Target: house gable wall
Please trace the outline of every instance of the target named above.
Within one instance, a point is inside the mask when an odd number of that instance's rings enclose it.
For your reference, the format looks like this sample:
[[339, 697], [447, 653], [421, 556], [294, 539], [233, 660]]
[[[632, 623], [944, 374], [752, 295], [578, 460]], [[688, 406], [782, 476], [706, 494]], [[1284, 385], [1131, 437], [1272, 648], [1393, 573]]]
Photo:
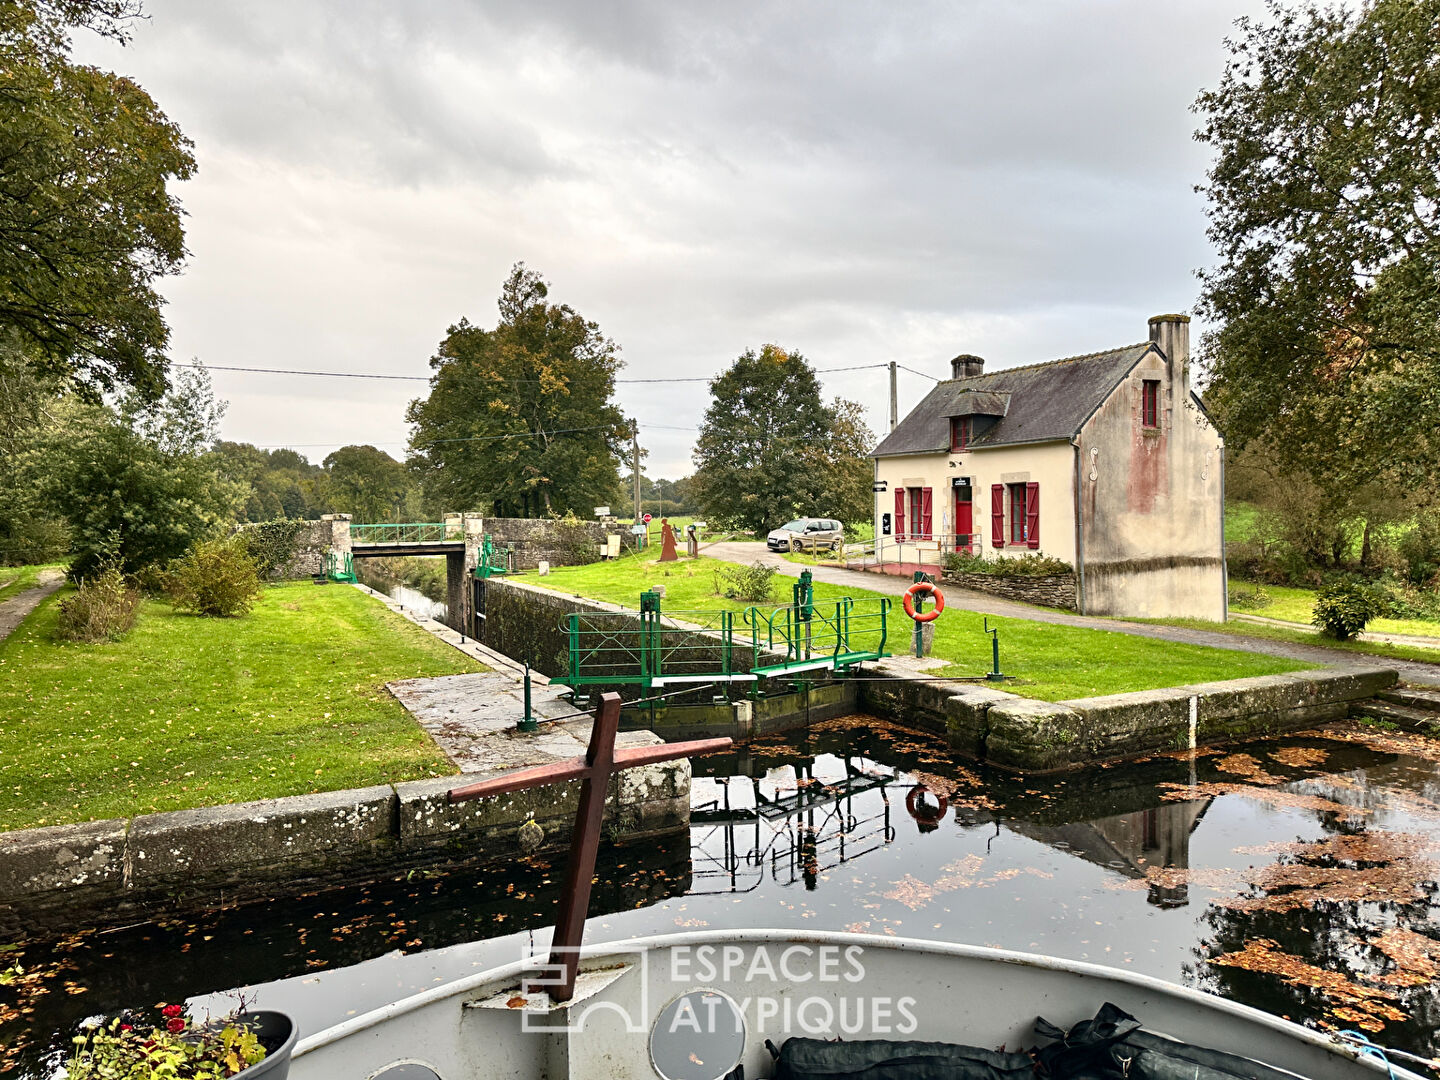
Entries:
[[[1146, 353], [1082, 428], [1079, 438], [1080, 502], [1083, 561], [1083, 609], [1087, 613], [1159, 618], [1184, 617], [1220, 620], [1226, 615], [1223, 551], [1223, 441], [1191, 397], [1182, 355], [1173, 363], [1157, 350]], [[1158, 380], [1157, 425], [1151, 429], [1143, 423], [1144, 381]]]

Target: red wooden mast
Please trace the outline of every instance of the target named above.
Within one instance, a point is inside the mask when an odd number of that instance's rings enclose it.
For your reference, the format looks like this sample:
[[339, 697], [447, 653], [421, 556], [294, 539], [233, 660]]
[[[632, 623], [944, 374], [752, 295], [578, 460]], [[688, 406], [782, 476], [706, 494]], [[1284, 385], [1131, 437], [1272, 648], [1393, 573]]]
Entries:
[[550, 967], [564, 970], [560, 985], [547, 985], [551, 999], [560, 1003], [572, 998], [592, 884], [609, 778], [616, 771], [687, 757], [700, 756], [733, 747], [731, 738], [715, 738], [615, 750], [621, 704], [621, 696], [612, 692], [602, 695], [585, 756], [521, 770], [499, 777], [455, 788], [448, 793], [450, 803], [493, 796], [582, 778], [583, 782], [572, 835], [569, 864], [559, 915], [552, 940]]

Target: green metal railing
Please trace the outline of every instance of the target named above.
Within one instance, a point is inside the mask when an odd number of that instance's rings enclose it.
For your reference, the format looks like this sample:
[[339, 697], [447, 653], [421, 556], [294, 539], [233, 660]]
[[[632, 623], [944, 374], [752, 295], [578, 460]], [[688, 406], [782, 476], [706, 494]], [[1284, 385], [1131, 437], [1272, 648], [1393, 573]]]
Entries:
[[343, 560], [337, 556], [336, 552], [330, 551], [326, 559], [326, 574], [331, 580], [345, 582], [356, 582], [357, 578], [354, 572], [352, 555], [348, 552], [344, 553]]
[[461, 527], [457, 524], [448, 525], [443, 522], [437, 523], [352, 524], [350, 528], [351, 544], [390, 544], [440, 542], [462, 539]]
[[572, 612], [560, 624], [567, 637], [567, 675], [552, 681], [576, 688], [597, 685], [640, 685], [646, 689], [676, 683], [754, 682], [798, 671], [826, 668], [843, 672], [856, 663], [886, 657], [887, 617], [892, 601], [888, 598], [842, 599], [815, 604], [806, 592], [801, 602], [765, 611], [755, 606], [739, 611], [701, 610], [662, 612], [657, 594], [642, 593], [640, 612]]

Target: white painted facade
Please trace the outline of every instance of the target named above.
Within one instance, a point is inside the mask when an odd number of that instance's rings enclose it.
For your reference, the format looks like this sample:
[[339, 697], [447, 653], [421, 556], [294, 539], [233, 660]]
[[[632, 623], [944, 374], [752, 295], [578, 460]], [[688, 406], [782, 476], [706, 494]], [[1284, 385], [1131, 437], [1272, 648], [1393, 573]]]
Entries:
[[[1189, 387], [1188, 317], [1160, 316], [1150, 322], [1150, 343], [1021, 370], [1024, 380], [1000, 372], [982, 376], [979, 358], [957, 357], [955, 379], [942, 385], [913, 412], [927, 428], [918, 436], [913, 423], [891, 446], [951, 440], [939, 430], [967, 393], [1008, 402], [993, 423], [998, 445], [978, 444], [962, 450], [887, 453], [885, 443], [875, 452], [877, 561], [940, 563], [949, 552], [962, 548], [991, 559], [1039, 553], [1074, 566], [1082, 612], [1133, 617], [1223, 619], [1227, 616], [1223, 534], [1224, 442]], [[1049, 438], [1007, 443], [998, 436], [1041, 424], [1019, 413], [1014, 399], [1023, 393], [1033, 414], [1037, 398], [1048, 393], [1073, 393], [1075, 365], [1090, 363], [1099, 376], [1088, 384], [1095, 400], [1069, 402], [1062, 433], [1050, 416]], [[961, 494], [969, 490], [969, 528]]]

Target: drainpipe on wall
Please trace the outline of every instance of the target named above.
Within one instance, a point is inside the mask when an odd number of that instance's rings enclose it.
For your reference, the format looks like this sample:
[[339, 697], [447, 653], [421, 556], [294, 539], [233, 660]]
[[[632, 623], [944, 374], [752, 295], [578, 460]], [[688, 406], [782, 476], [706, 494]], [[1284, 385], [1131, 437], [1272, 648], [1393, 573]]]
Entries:
[[1078, 435], [1072, 437], [1071, 441], [1074, 452], [1074, 461], [1072, 489], [1074, 494], [1076, 571], [1077, 583], [1077, 604], [1080, 614], [1086, 614], [1084, 582], [1083, 532], [1082, 521], [1082, 472], [1079, 439]]
[[1225, 538], [1225, 448], [1222, 441], [1219, 451], [1220, 485], [1221, 490], [1220, 543], [1222, 571], [1222, 621], [1228, 622], [1228, 559]]

